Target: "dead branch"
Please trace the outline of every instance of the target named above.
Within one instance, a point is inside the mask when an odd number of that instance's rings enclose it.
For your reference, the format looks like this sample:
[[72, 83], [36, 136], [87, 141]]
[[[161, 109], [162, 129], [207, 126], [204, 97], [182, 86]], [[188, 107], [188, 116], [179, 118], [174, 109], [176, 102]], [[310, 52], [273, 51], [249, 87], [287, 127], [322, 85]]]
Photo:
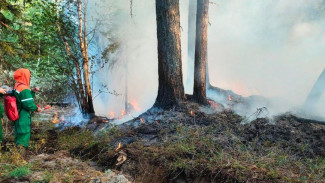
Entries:
[[0, 24], [4, 26], [10, 30], [12, 30], [9, 25], [5, 24], [4, 22], [0, 21]]

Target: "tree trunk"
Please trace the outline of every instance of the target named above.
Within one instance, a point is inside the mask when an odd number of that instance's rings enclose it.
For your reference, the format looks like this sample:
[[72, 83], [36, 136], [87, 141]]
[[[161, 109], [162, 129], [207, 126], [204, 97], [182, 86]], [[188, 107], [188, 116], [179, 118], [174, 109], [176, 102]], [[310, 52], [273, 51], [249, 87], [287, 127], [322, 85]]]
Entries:
[[188, 22], [188, 47], [187, 70], [187, 74], [186, 85], [185, 87], [187, 92], [191, 94], [193, 93], [194, 79], [194, 64], [195, 50], [196, 30], [196, 20], [197, 4], [197, 0], [189, 0]]
[[207, 44], [208, 22], [208, 18], [209, 0], [198, 0], [197, 5], [197, 13], [196, 28], [197, 26], [196, 32], [196, 36], [195, 57], [194, 80], [194, 88], [193, 97], [195, 101], [202, 104], [206, 104], [207, 103], [206, 92], [206, 74], [207, 52]]
[[76, 86], [78, 86], [77, 89], [80, 90], [75, 92], [77, 100], [80, 105], [82, 111], [85, 112], [87, 111], [87, 101], [85, 97], [85, 93], [82, 80], [82, 77], [80, 65], [77, 57], [76, 57], [72, 54], [70, 46], [68, 42], [62, 32], [59, 23], [56, 23], [58, 30], [59, 34], [65, 45], [66, 51], [71, 59], [72, 59], [76, 69], [76, 73], [77, 81]]
[[181, 49], [180, 28], [180, 19], [179, 4], [179, 0], [156, 0], [156, 13], [157, 27], [158, 49], [158, 65], [159, 83], [158, 94], [154, 107], [167, 108], [174, 106], [179, 101], [184, 100], [185, 96], [184, 91], [182, 71]]
[[[85, 112], [87, 114], [93, 114], [95, 113], [93, 105], [92, 97], [92, 93], [90, 83], [89, 63], [89, 60], [87, 46], [87, 21], [86, 16], [87, 8], [84, 8], [84, 21], [82, 18], [82, 4], [81, 0], [78, 0], [78, 7], [79, 27], [79, 33], [80, 47], [82, 54], [83, 65], [84, 85], [87, 102], [87, 108]], [[83, 23], [84, 25], [84, 30], [83, 27]]]

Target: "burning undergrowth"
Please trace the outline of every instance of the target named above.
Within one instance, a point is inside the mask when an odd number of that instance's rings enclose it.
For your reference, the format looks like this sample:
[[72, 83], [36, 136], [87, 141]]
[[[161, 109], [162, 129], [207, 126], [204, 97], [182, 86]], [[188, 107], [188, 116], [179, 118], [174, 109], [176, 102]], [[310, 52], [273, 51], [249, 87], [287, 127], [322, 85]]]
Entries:
[[265, 118], [257, 118], [248, 124], [242, 124], [245, 119], [220, 104], [210, 101], [210, 106], [203, 106], [190, 102], [183, 102], [168, 111], [154, 108], [134, 119], [118, 126], [110, 125], [103, 123], [94, 128], [94, 123], [88, 124], [89, 130], [97, 129], [98, 140], [90, 145], [84, 144], [71, 149], [71, 153], [80, 157], [97, 161], [101, 166], [119, 170], [132, 176], [136, 182], [176, 182], [180, 181], [195, 182], [283, 182], [291, 181], [296, 182], [307, 180], [314, 182], [320, 182], [325, 180], [324, 171], [325, 158], [324, 149], [325, 138], [323, 135], [325, 131], [325, 126], [316, 121], [299, 118], [289, 114], [278, 116], [272, 120]]

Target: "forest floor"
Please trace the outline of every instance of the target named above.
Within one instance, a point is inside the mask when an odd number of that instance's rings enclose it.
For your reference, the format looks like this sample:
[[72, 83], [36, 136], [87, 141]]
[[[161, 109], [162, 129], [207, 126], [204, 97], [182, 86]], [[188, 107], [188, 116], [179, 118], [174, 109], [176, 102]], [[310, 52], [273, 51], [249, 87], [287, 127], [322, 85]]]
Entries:
[[[82, 161], [81, 158], [71, 155], [70, 151], [81, 145], [94, 142], [95, 138], [93, 133], [88, 131], [80, 131], [77, 133], [72, 134], [67, 131], [60, 131], [53, 122], [58, 119], [54, 116], [60, 116], [64, 114], [73, 112], [73, 109], [58, 107], [52, 107], [52, 109], [44, 111], [44, 113], [35, 115], [33, 121], [35, 122], [33, 126], [30, 146], [25, 156], [21, 153], [20, 149], [16, 148], [14, 144], [13, 130], [11, 125], [4, 125], [5, 140], [0, 149], [0, 182], [8, 183], [25, 182], [41, 183], [46, 182], [59, 183], [64, 182], [68, 183], [73, 182], [115, 183], [127, 183], [131, 182], [123, 175], [117, 171], [102, 167], [98, 167], [96, 162], [88, 160]], [[78, 141], [79, 137], [81, 141]]]
[[245, 119], [228, 109], [218, 110], [213, 106], [202, 106], [189, 102], [184, 102], [170, 110], [152, 109], [131, 121], [118, 126], [113, 125], [98, 118], [89, 121], [83, 128], [77, 127], [56, 127], [49, 121], [42, 122], [33, 130], [31, 147], [26, 161], [22, 160], [12, 144], [13, 136], [9, 137], [5, 147], [1, 150], [0, 163], [0, 175], [4, 182], [14, 182], [19, 179], [29, 182], [156, 182], [313, 182], [325, 182], [325, 126], [316, 121], [299, 118], [290, 114], [284, 114], [272, 120], [266, 119], [257, 119], [248, 124], [241, 124]]

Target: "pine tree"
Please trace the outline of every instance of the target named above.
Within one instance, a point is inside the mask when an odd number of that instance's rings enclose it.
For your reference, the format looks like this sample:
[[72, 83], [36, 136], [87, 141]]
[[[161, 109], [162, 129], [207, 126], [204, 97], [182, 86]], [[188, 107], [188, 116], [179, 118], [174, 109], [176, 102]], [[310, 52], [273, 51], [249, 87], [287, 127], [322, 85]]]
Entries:
[[207, 60], [207, 45], [208, 23], [208, 18], [209, 0], [198, 0], [197, 4], [197, 8], [196, 31], [196, 37], [195, 52], [194, 85], [194, 90], [193, 94], [194, 100], [198, 102], [198, 103], [205, 104], [207, 103], [206, 92], [207, 87], [206, 86]]
[[158, 94], [154, 107], [167, 108], [172, 106], [176, 104], [185, 98], [183, 82], [182, 69], [181, 47], [180, 30], [180, 19], [179, 4], [179, 0], [156, 0], [156, 13], [157, 27], [158, 49], [158, 65], [159, 83]]

